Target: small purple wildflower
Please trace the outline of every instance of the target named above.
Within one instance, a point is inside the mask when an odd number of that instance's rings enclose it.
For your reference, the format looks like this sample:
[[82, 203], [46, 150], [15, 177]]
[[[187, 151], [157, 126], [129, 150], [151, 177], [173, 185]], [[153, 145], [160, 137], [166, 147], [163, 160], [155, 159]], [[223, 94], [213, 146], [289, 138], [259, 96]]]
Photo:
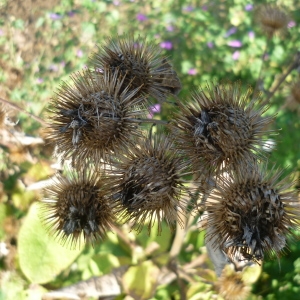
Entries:
[[192, 5], [188, 5], [188, 6], [183, 7], [183, 11], [190, 12], [194, 10], [194, 7]]
[[247, 11], [249, 11], [253, 10], [253, 4], [247, 4], [245, 7], [246, 12]]
[[212, 49], [214, 47], [214, 43], [212, 42], [207, 42], [207, 44], [208, 48]]
[[67, 12], [68, 17], [73, 17], [76, 13], [76, 11], [74, 10], [70, 10], [72, 11]]
[[290, 21], [287, 26], [288, 28], [292, 28], [292, 27], [296, 26], [296, 22], [294, 21]]
[[136, 15], [136, 19], [141, 22], [143, 22], [147, 20], [148, 19], [146, 15], [139, 13]]
[[174, 30], [174, 26], [169, 24], [169, 25], [166, 26], [166, 30], [170, 32], [173, 32]]
[[203, 11], [207, 11], [208, 10], [208, 6], [206, 5], [204, 5], [201, 7]]
[[63, 68], [66, 66], [66, 62], [65, 61], [61, 61], [60, 64]]
[[167, 50], [171, 50], [173, 47], [173, 45], [171, 41], [165, 41], [160, 43], [160, 47]]
[[234, 48], [238, 48], [242, 47], [242, 42], [238, 40], [233, 40], [231, 41], [230, 41], [226, 44], [229, 46]]
[[235, 51], [232, 55], [233, 60], [238, 60], [240, 56], [240, 51]]
[[190, 68], [187, 73], [189, 74], [187, 75], [192, 75], [193, 76], [197, 74], [197, 69], [193, 68]]
[[37, 84], [40, 84], [44, 82], [44, 79], [42, 78], [37, 78], [36, 81]]
[[63, 16], [57, 13], [50, 13], [49, 16], [52, 20], [58, 20], [62, 19]]
[[160, 104], [156, 104], [152, 106], [151, 105], [148, 109], [149, 113], [147, 116], [147, 118], [152, 119], [155, 113], [160, 113], [161, 109], [161, 105]]
[[80, 49], [78, 49], [76, 53], [77, 57], [82, 57], [83, 55], [83, 51]]
[[122, 1], [114, 0], [113, 3], [115, 6], [119, 6], [121, 2]]
[[53, 64], [49, 66], [49, 70], [53, 72], [57, 72], [59, 69], [59, 67], [55, 64]]
[[237, 28], [236, 27], [232, 27], [225, 33], [224, 37], [226, 38], [233, 34], [235, 34], [237, 32]]
[[251, 32], [248, 32], [248, 36], [250, 39], [254, 39], [255, 37], [255, 33], [253, 31], [249, 31]]
[[0, 36], [3, 36], [4, 34], [4, 32], [1, 28], [0, 30]]

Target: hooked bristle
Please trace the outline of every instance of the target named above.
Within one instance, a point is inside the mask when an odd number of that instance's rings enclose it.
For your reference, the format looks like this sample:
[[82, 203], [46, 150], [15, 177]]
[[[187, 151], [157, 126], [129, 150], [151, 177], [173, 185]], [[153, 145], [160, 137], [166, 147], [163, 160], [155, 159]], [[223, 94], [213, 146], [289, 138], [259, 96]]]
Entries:
[[172, 67], [166, 58], [161, 55], [161, 50], [157, 44], [146, 42], [146, 38], [139, 37], [135, 38], [131, 35], [107, 39], [107, 43], [99, 47], [99, 51], [91, 56], [91, 64], [101, 70], [106, 68], [112, 71], [118, 70], [121, 75], [125, 77], [124, 83], [124, 87], [130, 85], [132, 89], [139, 88], [139, 94], [146, 96], [150, 95], [159, 101], [164, 101], [169, 94], [173, 94], [177, 95], [181, 89], [181, 83]]
[[178, 103], [180, 110], [175, 117], [170, 126], [176, 138], [178, 146], [185, 154], [189, 160], [195, 171], [211, 170], [219, 174], [224, 165], [226, 170], [238, 169], [244, 165], [251, 165], [255, 163], [256, 159], [263, 158], [261, 151], [261, 147], [263, 143], [262, 135], [269, 132], [264, 128], [273, 121], [274, 117], [270, 117], [262, 118], [261, 115], [267, 110], [266, 106], [259, 106], [261, 98], [250, 99], [253, 90], [250, 88], [243, 94], [240, 83], [229, 84], [224, 84], [208, 85], [206, 89], [194, 93], [192, 101], [186, 104], [182, 103]]
[[287, 244], [287, 238], [292, 235], [292, 229], [300, 229], [300, 204], [296, 193], [290, 190], [292, 184], [287, 184], [288, 179], [278, 180], [282, 172], [272, 170], [270, 174], [274, 175], [268, 175], [265, 170], [258, 170], [258, 168], [247, 169], [220, 177], [218, 184], [218, 188], [214, 190], [206, 204], [206, 208], [209, 213], [207, 217], [207, 226], [214, 229], [210, 231], [208, 239], [218, 235], [220, 238], [216, 239], [215, 247], [223, 250], [228, 256], [233, 257], [239, 255], [241, 259], [252, 260], [256, 262], [263, 260], [265, 254], [271, 256], [274, 254], [278, 257], [282, 253]]
[[104, 239], [114, 221], [114, 215], [113, 206], [107, 194], [108, 189], [104, 179], [97, 173], [85, 170], [79, 172], [72, 170], [66, 177], [58, 173], [52, 182], [54, 183], [45, 190], [50, 196], [43, 201], [43, 210], [42, 217], [47, 226], [50, 233], [51, 233], [64, 244], [69, 243], [74, 247], [83, 240], [93, 245], [98, 239]]
[[112, 180], [112, 184], [119, 207], [122, 218], [133, 223], [134, 228], [140, 231], [148, 218], [149, 221], [149, 233], [155, 221], [158, 221], [158, 234], [161, 234], [161, 224], [164, 219], [172, 229], [178, 220], [182, 224], [180, 215], [184, 212], [186, 205], [187, 188], [184, 184], [184, 180], [182, 176], [189, 172], [186, 164], [182, 158], [178, 156], [178, 152], [168, 136], [158, 136], [137, 141], [139, 146], [133, 147], [128, 149], [124, 149], [124, 154], [118, 157], [119, 161], [113, 165]]

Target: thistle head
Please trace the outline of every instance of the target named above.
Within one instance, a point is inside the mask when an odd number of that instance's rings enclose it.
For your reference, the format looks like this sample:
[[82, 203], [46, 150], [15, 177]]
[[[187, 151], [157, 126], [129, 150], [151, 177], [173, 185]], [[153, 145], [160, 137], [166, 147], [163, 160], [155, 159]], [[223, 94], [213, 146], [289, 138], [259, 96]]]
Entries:
[[77, 242], [83, 238], [84, 242], [89, 242], [93, 244], [98, 240], [105, 238], [107, 232], [110, 228], [114, 221], [114, 214], [112, 205], [107, 194], [108, 189], [104, 178], [97, 173], [94, 173], [86, 169], [79, 172], [72, 170], [66, 177], [58, 173], [54, 179], [52, 185], [45, 189], [49, 197], [43, 201], [43, 210], [42, 217], [48, 228], [50, 233], [63, 242], [63, 244], [68, 243], [72, 246], [76, 246]]
[[179, 111], [175, 116], [170, 126], [172, 131], [175, 135], [178, 146], [185, 154], [189, 160], [195, 171], [209, 170], [219, 172], [224, 165], [226, 169], [237, 169], [244, 165], [253, 164], [257, 158], [262, 158], [261, 147], [263, 143], [262, 135], [269, 131], [263, 130], [275, 117], [270, 117], [262, 118], [261, 115], [266, 111], [267, 107], [259, 104], [261, 99], [256, 97], [251, 101], [252, 88], [248, 88], [246, 92], [242, 92], [240, 83], [231, 84], [226, 84], [208, 85], [205, 90], [202, 89], [195, 93], [189, 103], [178, 103], [179, 107]]
[[217, 289], [220, 295], [226, 300], [240, 300], [247, 299], [250, 293], [251, 289], [251, 287], [244, 282], [242, 272], [236, 272], [232, 266], [233, 265], [226, 265], [222, 272], [222, 273], [217, 283]]
[[256, 167], [242, 170], [226, 177], [221, 177], [218, 184], [218, 188], [214, 190], [206, 204], [206, 208], [208, 212], [207, 222], [207, 226], [211, 228], [208, 238], [215, 238], [215, 247], [221, 249], [229, 256], [237, 258], [256, 261], [263, 260], [265, 254], [270, 256], [273, 254], [278, 255], [283, 252], [286, 246], [288, 237], [292, 236], [292, 230], [300, 228], [300, 203], [296, 193], [290, 190], [291, 184], [287, 184], [287, 179], [279, 180], [282, 171], [271, 171], [271, 175], [267, 175], [265, 170], [260, 170]]
[[133, 227], [140, 231], [147, 220], [149, 220], [149, 233], [155, 221], [158, 221], [158, 234], [161, 234], [161, 224], [164, 219], [172, 229], [177, 221], [182, 222], [180, 216], [185, 209], [188, 191], [184, 184], [184, 180], [182, 176], [187, 172], [187, 165], [178, 154], [178, 152], [174, 146], [172, 141], [168, 136], [158, 135], [152, 138], [137, 141], [138, 146], [124, 149], [124, 154], [118, 157], [118, 161], [113, 166], [113, 172], [111, 177], [112, 187], [115, 192], [114, 196], [118, 204], [118, 208], [125, 222], [129, 221], [133, 223]]
[[288, 16], [282, 8], [275, 4], [273, 4], [267, 3], [269, 4], [264, 4], [258, 7], [257, 12], [256, 18], [258, 23], [261, 27], [263, 33], [267, 35], [270, 39], [275, 33], [283, 32], [287, 27], [288, 21], [289, 23], [289, 18]]
[[128, 88], [123, 89], [124, 77], [119, 77], [118, 70], [113, 73], [105, 69], [103, 74], [96, 76], [87, 70], [72, 77], [74, 85], [64, 84], [52, 100], [52, 107], [50, 119], [50, 127], [48, 131], [48, 139], [57, 146], [58, 153], [62, 154], [64, 158], [72, 157], [76, 165], [81, 164], [86, 158], [90, 158], [97, 162], [102, 159], [108, 160], [111, 154], [117, 152], [120, 147], [131, 144], [130, 140], [131, 136], [140, 136], [140, 131], [136, 122], [131, 121], [146, 114], [146, 110], [141, 107], [142, 98], [136, 96], [138, 89], [129, 91]]
[[139, 94], [148, 96], [149, 95], [160, 101], [164, 101], [168, 94], [178, 94], [181, 88], [181, 84], [175, 72], [166, 58], [161, 55], [161, 50], [158, 45], [146, 41], [146, 38], [141, 38], [140, 36], [136, 38], [130, 35], [122, 37], [112, 38], [107, 40], [106, 44], [100, 46], [98, 52], [93, 54], [91, 58], [91, 64], [101, 70], [106, 68], [113, 72], [117, 69], [124, 78], [125, 76], [124, 87], [125, 87], [130, 85], [132, 89], [139, 88]]

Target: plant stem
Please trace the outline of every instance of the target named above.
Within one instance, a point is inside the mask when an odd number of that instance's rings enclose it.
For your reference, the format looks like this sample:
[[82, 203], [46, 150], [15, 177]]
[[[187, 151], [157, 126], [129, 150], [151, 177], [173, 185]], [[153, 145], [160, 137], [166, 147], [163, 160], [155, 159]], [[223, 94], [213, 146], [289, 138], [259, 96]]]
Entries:
[[298, 51], [295, 56], [294, 60], [290, 65], [286, 71], [280, 78], [273, 89], [272, 92], [270, 92], [266, 99], [262, 102], [262, 105], [264, 105], [268, 103], [280, 86], [285, 80], [287, 77], [292, 71], [300, 66], [300, 51]]
[[131, 122], [138, 123], [150, 123], [154, 124], [153, 123], [157, 124], [166, 125], [170, 122], [167, 121], [154, 119], [144, 119], [139, 118], [135, 119], [125, 119]]
[[0, 102], [1, 102], [15, 109], [16, 110], [24, 113], [32, 118], [42, 125], [47, 126], [48, 126], [48, 123], [46, 122], [42, 119], [26, 111], [25, 109], [21, 108], [17, 105], [7, 100], [0, 98]]
[[261, 80], [263, 68], [264, 67], [265, 57], [267, 53], [271, 39], [272, 38], [268, 37], [266, 42], [264, 51], [261, 58], [262, 60], [261, 65], [258, 76], [256, 83], [255, 88], [253, 92], [253, 97], [255, 97], [256, 92], [261, 89], [258, 87], [260, 86], [262, 79]]

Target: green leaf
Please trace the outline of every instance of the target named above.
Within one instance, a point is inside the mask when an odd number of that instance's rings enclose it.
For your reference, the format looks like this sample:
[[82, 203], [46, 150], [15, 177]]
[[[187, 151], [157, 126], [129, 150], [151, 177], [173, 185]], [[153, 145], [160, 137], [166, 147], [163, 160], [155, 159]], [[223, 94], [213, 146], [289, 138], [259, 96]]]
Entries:
[[52, 281], [60, 272], [68, 267], [81, 252], [83, 248], [69, 249], [61, 245], [50, 236], [47, 232], [39, 217], [39, 203], [33, 203], [30, 208], [27, 216], [20, 230], [18, 240], [18, 250], [20, 266], [25, 276], [33, 283], [46, 283]]
[[242, 272], [242, 278], [245, 283], [245, 284], [250, 285], [256, 282], [258, 279], [260, 275], [262, 270], [261, 266], [256, 264], [257, 265], [253, 265], [245, 267]]
[[123, 276], [122, 280], [124, 289], [126, 293], [136, 299], [142, 300], [151, 298], [155, 292], [155, 288], [157, 284], [157, 277], [159, 273], [159, 269], [150, 261], [146, 261], [141, 264], [137, 266], [130, 267], [126, 273]]

